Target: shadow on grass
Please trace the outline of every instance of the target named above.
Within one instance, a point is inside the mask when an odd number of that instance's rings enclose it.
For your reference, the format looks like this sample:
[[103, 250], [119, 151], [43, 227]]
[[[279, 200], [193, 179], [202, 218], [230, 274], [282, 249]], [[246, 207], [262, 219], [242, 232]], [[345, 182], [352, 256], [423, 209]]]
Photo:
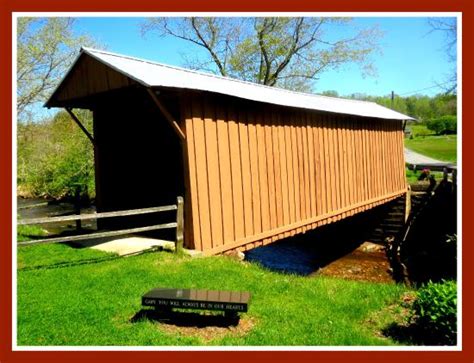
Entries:
[[163, 324], [172, 325], [180, 327], [192, 327], [196, 328], [215, 327], [227, 328], [238, 325], [240, 320], [240, 316], [210, 315], [206, 315], [194, 312], [170, 311], [158, 311], [150, 309], [142, 309], [134, 315], [130, 320], [131, 324], [145, 320], [157, 322]]
[[433, 346], [456, 345], [456, 342], [449, 341], [445, 338], [437, 336], [422, 328], [418, 324], [414, 323], [406, 325], [393, 322], [383, 329], [382, 328], [382, 333], [386, 336], [402, 344], [410, 345]]
[[[59, 262], [55, 263], [39, 265], [29, 266], [21, 268], [18, 268], [18, 271], [27, 271], [43, 269], [51, 269], [71, 267], [75, 266], [91, 264], [96, 264], [120, 259], [124, 257], [130, 257], [144, 254], [148, 253], [161, 252], [170, 252], [160, 247], [154, 247], [147, 250], [122, 255], [118, 255], [114, 254], [109, 256], [83, 259], [72, 261]], [[60, 243], [71, 247], [70, 243]]]
[[63, 268], [81, 265], [91, 264], [95, 264], [103, 262], [107, 262], [113, 260], [121, 258], [123, 256], [113, 255], [115, 256], [110, 256], [99, 258], [84, 259], [75, 261], [60, 262], [56, 263], [40, 265], [31, 266], [20, 268], [19, 267], [18, 271], [27, 271], [45, 269], [50, 269]]

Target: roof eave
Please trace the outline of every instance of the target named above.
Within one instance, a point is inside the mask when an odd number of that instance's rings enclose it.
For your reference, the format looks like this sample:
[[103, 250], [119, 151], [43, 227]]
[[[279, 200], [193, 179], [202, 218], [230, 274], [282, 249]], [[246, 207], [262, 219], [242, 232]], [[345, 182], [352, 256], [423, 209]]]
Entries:
[[47, 107], [49, 109], [52, 107], [62, 107], [60, 106], [54, 105], [53, 100], [57, 92], [74, 68], [84, 51], [84, 47], [81, 47], [80, 51], [71, 65], [66, 73], [62, 79], [57, 85], [46, 102], [43, 105], [43, 107]]
[[93, 53], [89, 51], [89, 48], [81, 47], [80, 51], [66, 73], [62, 79], [58, 84], [48, 99], [42, 106], [49, 109], [53, 107], [64, 107], [64, 106], [54, 102], [54, 98], [61, 86], [66, 80], [75, 67], [81, 57], [85, 54], [89, 56], [104, 65], [124, 75], [137, 82], [145, 87], [149, 87], [152, 86], [142, 80], [135, 77], [112, 65], [105, 62], [101, 59], [93, 54]]

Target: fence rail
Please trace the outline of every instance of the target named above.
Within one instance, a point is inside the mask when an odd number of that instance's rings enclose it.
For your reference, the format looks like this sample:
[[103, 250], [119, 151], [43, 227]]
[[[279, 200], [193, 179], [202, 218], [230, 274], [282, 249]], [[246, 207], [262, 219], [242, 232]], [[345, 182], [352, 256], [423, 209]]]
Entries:
[[118, 211], [86, 214], [54, 217], [35, 218], [19, 220], [17, 224], [20, 225], [43, 224], [57, 222], [94, 219], [116, 217], [128, 216], [146, 214], [168, 211], [175, 210], [177, 209], [177, 205], [170, 205], [166, 206], [154, 207], [147, 208]]
[[17, 222], [18, 225], [22, 225], [43, 224], [57, 222], [86, 220], [104, 218], [119, 217], [148, 214], [176, 210], [176, 222], [167, 223], [155, 225], [118, 230], [84, 234], [72, 236], [46, 238], [29, 241], [18, 242], [18, 246], [23, 246], [37, 244], [77, 241], [95, 238], [99, 238], [123, 235], [133, 233], [138, 233], [163, 229], [176, 229], [176, 251], [181, 250], [183, 243], [184, 220], [183, 211], [184, 202], [182, 197], [177, 197], [177, 205], [171, 205], [155, 207], [118, 211], [86, 214], [82, 215], [77, 215], [53, 217], [22, 219]]

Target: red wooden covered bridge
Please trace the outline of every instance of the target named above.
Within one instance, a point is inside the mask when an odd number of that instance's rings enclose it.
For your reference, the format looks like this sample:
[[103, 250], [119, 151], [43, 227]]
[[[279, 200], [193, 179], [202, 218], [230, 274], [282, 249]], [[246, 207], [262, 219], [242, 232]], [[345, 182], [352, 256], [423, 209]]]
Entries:
[[407, 190], [403, 146], [403, 122], [410, 117], [370, 102], [327, 97], [290, 91], [169, 66], [135, 58], [87, 48], [83, 48], [69, 71], [47, 102], [46, 107], [81, 108], [92, 110], [96, 174], [96, 201], [98, 211], [138, 208], [173, 203], [178, 195], [185, 195], [185, 247], [214, 254], [237, 248], [245, 250], [313, 229], [369, 209], [402, 196]]

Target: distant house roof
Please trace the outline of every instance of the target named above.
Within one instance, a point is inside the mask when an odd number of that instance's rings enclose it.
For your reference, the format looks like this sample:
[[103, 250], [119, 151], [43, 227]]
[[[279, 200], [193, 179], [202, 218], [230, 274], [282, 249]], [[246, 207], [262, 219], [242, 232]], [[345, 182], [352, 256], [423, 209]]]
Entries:
[[[323, 96], [291, 91], [275, 87], [271, 87], [235, 79], [167, 65], [109, 52], [82, 47], [78, 59], [85, 53], [96, 60], [146, 87], [169, 87], [181, 89], [198, 90], [227, 95], [249, 100], [285, 106], [308, 109], [343, 114], [397, 120], [412, 120], [413, 118], [371, 102]], [[45, 105], [49, 107], [52, 99], [60, 86], [60, 84]]]

